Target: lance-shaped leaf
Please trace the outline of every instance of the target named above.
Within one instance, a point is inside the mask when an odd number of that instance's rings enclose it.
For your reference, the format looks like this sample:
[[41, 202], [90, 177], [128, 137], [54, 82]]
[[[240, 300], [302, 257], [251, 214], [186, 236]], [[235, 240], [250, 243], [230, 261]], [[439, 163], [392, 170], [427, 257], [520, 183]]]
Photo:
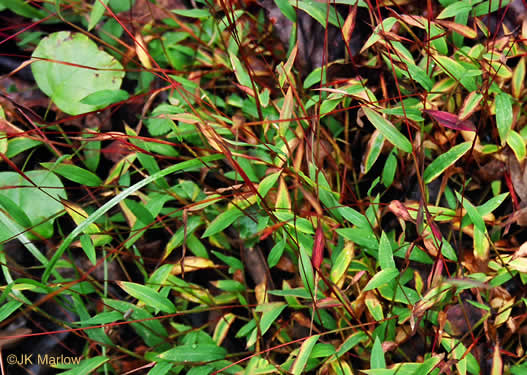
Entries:
[[375, 111], [369, 108], [364, 106], [362, 108], [369, 120], [379, 131], [379, 132], [395, 146], [403, 151], [410, 153], [412, 152], [412, 145], [408, 139], [389, 121], [387, 120]]
[[423, 178], [425, 185], [431, 182], [447, 169], [447, 168], [451, 166], [467, 152], [471, 148], [472, 144], [471, 142], [464, 142], [454, 147], [445, 153], [436, 158], [425, 170], [423, 174]]
[[507, 141], [507, 137], [512, 126], [513, 118], [512, 104], [509, 94], [501, 93], [496, 96], [495, 100], [496, 112], [496, 123], [498, 131], [502, 144], [503, 144]]

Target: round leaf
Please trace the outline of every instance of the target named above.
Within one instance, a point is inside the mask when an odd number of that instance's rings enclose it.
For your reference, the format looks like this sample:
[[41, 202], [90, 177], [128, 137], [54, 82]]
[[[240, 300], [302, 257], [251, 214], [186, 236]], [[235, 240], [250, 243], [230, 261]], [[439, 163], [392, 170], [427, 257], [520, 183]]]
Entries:
[[107, 53], [98, 49], [97, 45], [85, 35], [78, 33], [56, 32], [41, 40], [31, 56], [37, 60], [32, 65], [32, 71], [39, 88], [52, 99], [59, 109], [71, 115], [76, 115], [97, 110], [100, 106], [80, 103], [82, 99], [93, 93], [104, 90], [116, 90], [120, 88], [124, 72], [120, 63]]

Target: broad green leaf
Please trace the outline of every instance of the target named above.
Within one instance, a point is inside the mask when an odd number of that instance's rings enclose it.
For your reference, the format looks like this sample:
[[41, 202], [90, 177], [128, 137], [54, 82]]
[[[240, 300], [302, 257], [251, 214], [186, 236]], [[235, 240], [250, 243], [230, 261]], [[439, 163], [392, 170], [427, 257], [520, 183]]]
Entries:
[[73, 368], [67, 371], [59, 373], [62, 375], [88, 375], [96, 373], [96, 369], [98, 368], [111, 359], [105, 356], [97, 356], [81, 360], [80, 363]]
[[50, 162], [46, 162], [44, 163], [40, 163], [42, 167], [43, 167], [74, 182], [78, 183], [82, 185], [90, 186], [94, 187], [102, 185], [102, 180], [96, 175], [94, 173], [82, 168], [75, 165], [62, 163], [58, 164]]
[[423, 174], [423, 179], [425, 184], [429, 184], [431, 182], [444, 172], [447, 168], [455, 164], [455, 162], [461, 158], [472, 146], [472, 142], [465, 142], [451, 148], [450, 150], [443, 154], [439, 156], [431, 163], [427, 166]]
[[440, 12], [440, 14], [435, 18], [439, 19], [443, 19], [453, 17], [459, 14], [460, 13], [466, 13], [468, 14], [472, 8], [472, 6], [469, 2], [461, 1], [456, 1], [448, 6]]
[[350, 207], [346, 206], [343, 206], [338, 208], [339, 213], [349, 222], [358, 227], [366, 228], [370, 228], [370, 225], [368, 221], [365, 216], [356, 210]]
[[382, 369], [386, 368], [386, 364], [384, 356], [384, 351], [382, 347], [382, 344], [379, 338], [379, 336], [376, 336], [371, 352], [370, 367], [372, 369]]
[[383, 285], [388, 283], [393, 280], [399, 275], [399, 271], [395, 268], [385, 268], [379, 272], [374, 275], [370, 280], [365, 287], [363, 291], [373, 290]]
[[505, 93], [500, 93], [495, 97], [496, 117], [496, 123], [498, 131], [501, 140], [502, 146], [507, 140], [507, 138], [512, 126], [513, 118], [512, 103], [509, 95]]
[[42, 40], [34, 51], [32, 57], [35, 61], [31, 66], [34, 77], [39, 87], [62, 111], [71, 115], [76, 115], [97, 110], [101, 107], [80, 103], [81, 99], [95, 92], [103, 90], [116, 90], [120, 88], [122, 79], [125, 73], [122, 66], [114, 57], [99, 49], [95, 43], [84, 34], [63, 31], [51, 34]]
[[157, 292], [150, 288], [144, 285], [130, 282], [121, 281], [117, 283], [121, 288], [131, 296], [146, 304], [146, 305], [167, 313], [172, 313], [176, 312], [176, 308], [172, 302], [168, 298], [163, 296]]
[[482, 233], [486, 233], [486, 228], [485, 223], [482, 216], [478, 211], [474, 205], [465, 197], [463, 197], [456, 191], [456, 195], [458, 199], [462, 204], [467, 213], [475, 227], [477, 227]]
[[193, 344], [191, 345], [180, 345], [173, 348], [158, 355], [158, 357], [164, 360], [183, 363], [192, 362], [209, 362], [224, 359], [227, 353], [226, 349], [213, 344]]
[[206, 238], [222, 231], [233, 223], [237, 219], [244, 215], [243, 211], [240, 211], [238, 208], [234, 207], [222, 213], [213, 220], [208, 227], [204, 233], [203, 232], [202, 238]]
[[516, 157], [521, 164], [526, 155], [526, 147], [525, 142], [522, 136], [516, 131], [511, 129], [508, 134], [507, 139], [507, 143], [514, 153]]
[[92, 30], [94, 26], [98, 23], [104, 14], [106, 8], [103, 6], [108, 4], [109, 0], [94, 0], [94, 2], [89, 18], [90, 19], [89, 24], [87, 29], [88, 31]]
[[306, 366], [307, 362], [311, 355], [314, 346], [319, 339], [320, 335], [315, 335], [310, 337], [302, 343], [297, 357], [292, 366], [291, 371], [293, 375], [298, 375], [302, 374]]
[[380, 133], [394, 145], [403, 151], [410, 153], [412, 152], [412, 145], [408, 139], [390, 122], [383, 117], [375, 111], [365, 106], [361, 107], [369, 120], [380, 132]]
[[382, 269], [396, 268], [396, 266], [393, 257], [393, 251], [389, 240], [385, 232], [383, 231], [380, 238], [378, 259], [379, 265]]
[[[33, 231], [46, 238], [50, 238], [53, 234], [53, 223], [57, 215], [62, 212], [64, 208], [60, 199], [67, 199], [63, 184], [55, 174], [44, 170], [27, 171], [25, 175], [30, 181], [26, 180], [23, 176], [15, 172], [0, 172], [0, 187], [10, 187], [8, 188], [0, 189], [0, 195], [7, 198], [2, 201], [4, 205], [12, 203], [17, 206], [20, 210], [13, 210], [10, 214], [15, 215], [12, 229], [8, 228], [0, 222], [0, 243], [12, 237], [29, 229], [21, 226], [17, 222], [23, 223], [29, 220]], [[0, 215], [7, 220], [11, 221], [1, 211]]]
[[352, 241], [360, 246], [363, 246], [370, 249], [378, 249], [378, 241], [376, 237], [371, 228], [341, 228], [336, 230], [337, 233], [342, 236], [346, 239]]

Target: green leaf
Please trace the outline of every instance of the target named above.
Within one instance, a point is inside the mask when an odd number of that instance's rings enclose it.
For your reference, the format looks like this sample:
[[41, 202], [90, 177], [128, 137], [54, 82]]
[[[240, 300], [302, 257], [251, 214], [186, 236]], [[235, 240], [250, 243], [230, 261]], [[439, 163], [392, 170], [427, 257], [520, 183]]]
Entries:
[[482, 233], [486, 233], [486, 227], [482, 216], [475, 207], [466, 197], [462, 197], [456, 190], [455, 193], [458, 199], [462, 204], [475, 227], [477, 227]]
[[245, 87], [252, 88], [252, 83], [251, 79], [249, 75], [241, 63], [237, 56], [231, 53], [229, 56], [230, 56], [230, 60], [236, 77], [238, 81], [238, 83]]
[[344, 25], [344, 21], [338, 12], [336, 12], [335, 7], [329, 4], [329, 16], [328, 13], [328, 4], [309, 1], [299, 0], [289, 0], [289, 3], [293, 6], [295, 6], [302, 10], [308, 14], [316, 20], [325, 28], [326, 26], [326, 18], [332, 26], [341, 27]]
[[365, 154], [365, 158], [361, 166], [361, 171], [363, 174], [367, 174], [378, 158], [382, 150], [384, 143], [384, 138], [382, 134], [377, 130], [372, 134], [372, 136], [368, 143], [367, 151]]
[[365, 287], [363, 291], [373, 290], [383, 285], [388, 283], [393, 280], [399, 275], [399, 271], [395, 268], [387, 268], [382, 270], [373, 276], [370, 280]]
[[238, 208], [234, 207], [224, 212], [219, 215], [211, 222], [209, 226], [203, 234], [201, 238], [206, 238], [220, 232], [229, 226], [237, 219], [244, 215], [243, 211], [240, 211]]
[[492, 13], [503, 7], [507, 6], [508, 4], [512, 2], [512, 0], [501, 0], [497, 1], [493, 0], [488, 0], [481, 3], [479, 4], [472, 9], [472, 16], [477, 17], [478, 17]]
[[520, 163], [522, 162], [526, 155], [526, 146], [522, 136], [517, 132], [513, 130], [510, 130], [507, 137], [507, 143], [509, 146], [513, 151], [516, 157]]
[[312, 263], [310, 258], [302, 244], [300, 244], [299, 250], [300, 254], [298, 267], [301, 279], [302, 279], [305, 289], [313, 293], [314, 293], [314, 275]]
[[59, 374], [63, 375], [88, 375], [96, 373], [95, 370], [111, 359], [105, 356], [96, 356], [94, 357], [85, 359], [79, 362], [81, 363], [77, 365], [72, 369]]
[[15, 222], [23, 227], [27, 228], [31, 228], [31, 220], [27, 216], [25, 212], [14, 202], [8, 197], [0, 194], [0, 204], [5, 210], [9, 217], [15, 220]]
[[94, 246], [90, 238], [87, 234], [83, 234], [80, 238], [80, 242], [83, 250], [86, 255], [92, 264], [95, 265], [97, 260], [96, 258], [96, 254]]
[[[15, 172], [0, 172], [0, 187], [8, 187], [10, 188], [0, 189], [0, 195], [7, 198], [1, 202], [8, 206], [12, 203], [20, 209], [9, 212], [17, 222], [12, 222], [13, 228], [7, 228], [0, 220], [0, 243], [29, 229], [21, 226], [18, 222], [22, 223], [28, 220], [31, 224], [32, 230], [45, 238], [50, 238], [53, 234], [53, 223], [57, 215], [62, 212], [64, 208], [60, 199], [67, 199], [63, 184], [55, 174], [45, 170], [25, 171], [25, 175], [30, 181], [26, 180], [23, 176]], [[0, 215], [6, 220], [12, 221], [0, 211]]]
[[63, 31], [51, 34], [40, 41], [32, 56], [35, 61], [31, 66], [34, 77], [39, 87], [62, 111], [71, 115], [76, 115], [97, 110], [101, 107], [81, 103], [81, 99], [93, 93], [103, 90], [118, 90], [125, 73], [122, 66], [114, 57], [99, 49], [95, 43], [83, 34]]
[[193, 344], [191, 345], [181, 345], [173, 348], [158, 355], [158, 357], [164, 360], [169, 361], [185, 363], [188, 362], [210, 362], [222, 359], [224, 359], [227, 353], [226, 349], [213, 344]]
[[512, 103], [509, 95], [505, 93], [500, 93], [495, 97], [496, 115], [496, 123], [498, 131], [501, 140], [502, 146], [507, 140], [508, 134], [511, 129], [513, 120], [513, 116]]
[[372, 349], [371, 353], [370, 366], [371, 369], [382, 369], [386, 368], [386, 364], [384, 356], [384, 351], [382, 347], [382, 344], [379, 338], [379, 336], [376, 336]]
[[484, 216], [492, 212], [504, 202], [507, 197], [508, 197], [509, 193], [503, 193], [490, 199], [488, 201], [481, 205], [477, 207], [477, 209], [480, 215]]
[[4, 304], [0, 307], [0, 321], [3, 321], [2, 322], [10, 316], [13, 312], [18, 310], [23, 304], [24, 303], [12, 300]]
[[391, 29], [398, 21], [396, 18], [392, 17], [388, 17], [383, 20], [382, 23], [377, 26], [374, 30], [372, 34], [365, 43], [360, 52], [361, 53], [367, 49], [381, 39], [381, 32], [386, 32], [391, 30]]
[[92, 93], [85, 97], [80, 100], [80, 103], [95, 106], [101, 108], [105, 107], [114, 103], [127, 100], [129, 98], [129, 94], [124, 90], [119, 89], [115, 90], [102, 90]]
[[380, 238], [379, 247], [378, 261], [381, 269], [387, 269], [396, 267], [393, 257], [393, 251], [389, 240], [384, 231], [383, 231]]
[[289, 0], [273, 0], [276, 5], [280, 10], [284, 16], [288, 18], [292, 23], [296, 22], [296, 12], [292, 5], [287, 1]]
[[149, 306], [169, 314], [176, 312], [176, 308], [172, 302], [168, 298], [161, 295], [152, 289], [144, 285], [130, 282], [120, 281], [118, 283], [121, 288], [131, 296], [135, 298]]
[[203, 9], [199, 9], [196, 8], [192, 9], [172, 9], [171, 12], [181, 16], [192, 18], [199, 18], [197, 19], [210, 18], [211, 14], [209, 10], [205, 8]]
[[472, 5], [468, 2], [462, 1], [457, 1], [449, 5], [444, 9], [440, 13], [436, 18], [439, 19], [443, 19], [453, 17], [459, 14], [460, 13], [468, 13], [472, 9]]
[[447, 168], [451, 166], [467, 152], [472, 146], [472, 142], [468, 141], [455, 146], [445, 153], [437, 157], [433, 162], [428, 165], [423, 174], [423, 178], [425, 185], [431, 182], [444, 172]]
[[27, 18], [34, 19], [41, 19], [46, 17], [48, 15], [43, 11], [35, 8], [29, 5], [26, 1], [20, 0], [0, 0], [0, 4], [10, 10], [14, 13]]
[[94, 0], [94, 4], [90, 13], [89, 20], [90, 18], [89, 24], [87, 29], [88, 31], [92, 30], [94, 26], [98, 23], [104, 14], [106, 8], [102, 5], [108, 5], [109, 0]]
[[440, 67], [444, 72], [452, 77], [457, 81], [461, 81], [466, 70], [461, 64], [449, 57], [439, 55], [434, 58], [438, 61], [437, 62]]
[[269, 253], [267, 260], [269, 268], [273, 268], [279, 261], [282, 256], [286, 244], [285, 239], [282, 239], [282, 240], [276, 243], [273, 247]]
[[302, 343], [297, 357], [292, 366], [291, 371], [293, 375], [298, 375], [302, 374], [306, 366], [308, 359], [309, 359], [315, 344], [319, 340], [320, 335], [315, 335], [310, 337]]
[[343, 206], [338, 208], [338, 212], [349, 222], [358, 227], [366, 228], [370, 228], [370, 225], [366, 217], [362, 214], [356, 210], [350, 207], [346, 206]]
[[383, 169], [382, 176], [381, 180], [384, 186], [387, 187], [391, 186], [395, 177], [396, 170], [397, 166], [397, 158], [394, 152], [391, 152], [388, 157], [386, 161], [385, 165]]
[[393, 145], [397, 147], [403, 151], [410, 153], [412, 152], [412, 145], [408, 139], [390, 122], [380, 115], [375, 111], [365, 106], [361, 107], [371, 123], [381, 132], [384, 137], [390, 141]]
[[119, 320], [123, 319], [123, 315], [121, 312], [113, 310], [115, 311], [108, 311], [100, 313], [88, 319], [76, 322], [84, 326], [95, 325], [99, 325], [104, 324], [113, 323]]
[[371, 228], [340, 228], [335, 231], [340, 235], [344, 237], [344, 238], [352, 241], [361, 246], [371, 249], [378, 249], [378, 241], [376, 237]]
[[66, 178], [67, 179], [80, 184], [83, 185], [96, 187], [102, 185], [102, 180], [98, 176], [91, 172], [83, 168], [70, 164], [65, 164], [63, 163], [59, 164], [48, 162], [40, 163], [43, 167]]
[[264, 310], [262, 316], [260, 320], [260, 330], [262, 336], [267, 332], [273, 323], [279, 316], [283, 310], [288, 306], [282, 303], [272, 303], [274, 304], [261, 305], [256, 309]]

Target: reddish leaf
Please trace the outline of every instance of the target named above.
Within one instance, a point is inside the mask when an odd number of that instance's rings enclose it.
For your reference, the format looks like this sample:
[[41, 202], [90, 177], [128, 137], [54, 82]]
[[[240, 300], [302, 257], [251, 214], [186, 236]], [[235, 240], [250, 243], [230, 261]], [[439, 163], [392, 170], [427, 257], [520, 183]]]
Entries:
[[315, 269], [319, 269], [323, 259], [324, 245], [324, 235], [321, 223], [319, 220], [316, 232], [315, 237], [314, 245], [312, 253], [312, 263]]
[[448, 112], [435, 110], [427, 110], [423, 111], [439, 123], [439, 125], [456, 130], [463, 131], [471, 131], [475, 132], [476, 130], [475, 126], [471, 121], [467, 120], [460, 121], [456, 115]]

